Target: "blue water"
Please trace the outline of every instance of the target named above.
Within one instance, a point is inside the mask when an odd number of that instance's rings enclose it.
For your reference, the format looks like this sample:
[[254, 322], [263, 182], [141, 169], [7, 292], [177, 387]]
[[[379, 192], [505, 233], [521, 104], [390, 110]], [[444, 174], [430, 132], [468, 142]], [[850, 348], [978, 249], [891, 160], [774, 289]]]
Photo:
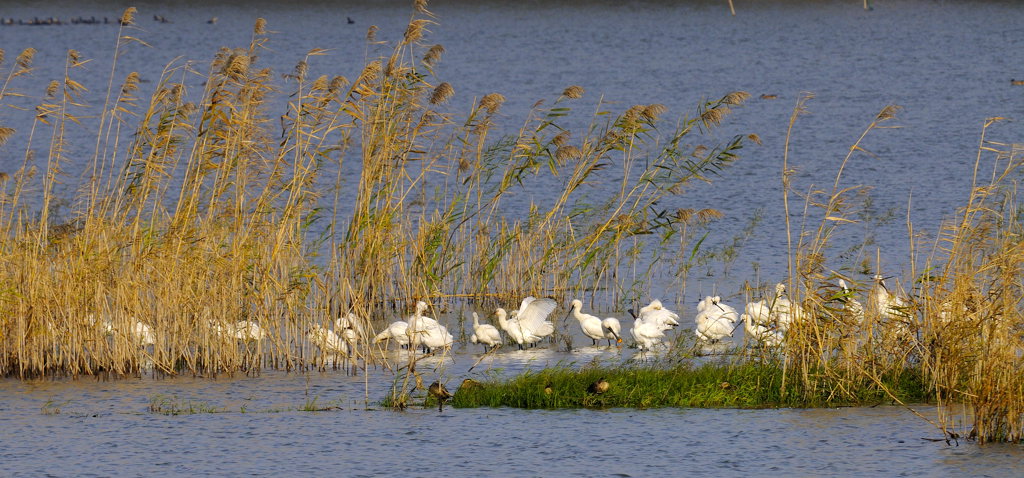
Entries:
[[[758, 133], [764, 144], [745, 147], [741, 159], [711, 184], [698, 184], [662, 206], [720, 209], [726, 217], [713, 224], [707, 245], [719, 249], [740, 235], [758, 209], [764, 217], [727, 267], [718, 260], [694, 270], [686, 288], [650, 291], [683, 311], [714, 289], [736, 305], [743, 280], [779, 281], [787, 274], [780, 179], [787, 125], [797, 100], [805, 91], [815, 94], [795, 126], [788, 155], [796, 191], [830, 188], [840, 162], [875, 115], [889, 103], [904, 107], [886, 129], [873, 130], [847, 168], [842, 186], [869, 185], [871, 201], [860, 222], [841, 229], [827, 267], [856, 272], [861, 262], [881, 254], [883, 272], [907, 279], [920, 258], [910, 258], [906, 218], [928, 240], [966, 198], [984, 121], [993, 116], [1008, 118], [989, 129], [988, 138], [1010, 144], [1024, 137], [1018, 118], [1024, 113], [1024, 87], [1010, 85], [1010, 78], [1024, 78], [1024, 7], [1014, 2], [875, 1], [868, 12], [857, 2], [737, 2], [738, 16], [730, 17], [725, 2], [513, 2], [438, 2], [430, 7], [438, 17], [427, 40], [446, 46], [437, 77], [454, 85], [451, 112], [465, 111], [479, 97], [495, 91], [507, 96], [498, 127], [514, 131], [537, 99], [553, 100], [566, 86], [579, 84], [588, 92], [575, 106], [585, 117], [602, 97], [625, 108], [634, 103], [662, 103], [677, 117], [692, 113], [699, 102], [741, 89], [754, 95], [708, 141], [727, 141], [733, 134]], [[271, 372], [251, 378], [92, 381], [4, 382], [0, 390], [0, 474], [20, 476], [117, 475], [499, 475], [932, 476], [1009, 476], [1022, 460], [1019, 447], [927, 442], [941, 435], [926, 422], [900, 407], [828, 410], [611, 410], [607, 411], [413, 410], [401, 413], [375, 409], [394, 377], [377, 369], [368, 384], [340, 372], [306, 375]], [[327, 48], [330, 54], [310, 59], [310, 75], [341, 74], [355, 79], [364, 61], [366, 27], [377, 24], [383, 40], [399, 39], [411, 12], [406, 2], [178, 2], [138, 4], [139, 27], [128, 32], [153, 47], [131, 46], [119, 60], [118, 80], [132, 70], [143, 77], [141, 97], [148, 97], [164, 66], [179, 57], [203, 72], [218, 47], [247, 47], [255, 18], [264, 17], [274, 35], [260, 62], [286, 73], [312, 48]], [[0, 26], [0, 44], [8, 65], [23, 47], [38, 48], [34, 76], [16, 86], [33, 105], [49, 80], [62, 77], [65, 51], [73, 47], [92, 60], [77, 76], [98, 102], [105, 90], [117, 31], [110, 25]], [[122, 7], [103, 2], [17, 2], [4, 5], [5, 18], [118, 16]], [[0, 111], [0, 123], [16, 126], [19, 135], [0, 148], [0, 172], [19, 168], [30, 112]], [[502, 353], [492, 370], [588, 361], [592, 355]], [[63, 191], [75, 191], [88, 151], [94, 133], [88, 125], [69, 131], [72, 152]], [[170, 416], [148, 413], [149, 402], [160, 395], [211, 405], [221, 413]], [[459, 353], [456, 363], [434, 371], [456, 382], [476, 358]], [[313, 398], [343, 409], [316, 413], [294, 411]], [[790, 198], [798, 226], [804, 204], [795, 196]], [[990, 176], [994, 163], [986, 153], [981, 175]], [[202, 78], [186, 76], [188, 86], [199, 92]], [[154, 22], [152, 15], [163, 15], [173, 23]], [[600, 182], [587, 194], [602, 195]], [[867, 241], [868, 248], [845, 251]]]

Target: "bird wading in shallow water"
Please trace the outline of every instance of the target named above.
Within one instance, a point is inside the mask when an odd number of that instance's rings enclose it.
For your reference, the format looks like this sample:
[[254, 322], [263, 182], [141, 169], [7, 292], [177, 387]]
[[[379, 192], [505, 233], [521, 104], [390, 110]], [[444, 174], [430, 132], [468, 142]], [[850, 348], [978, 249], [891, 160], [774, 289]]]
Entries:
[[495, 326], [488, 324], [480, 324], [478, 313], [472, 312], [473, 322], [473, 333], [471, 337], [471, 342], [483, 344], [486, 352], [501, 345], [501, 334]]
[[554, 325], [546, 319], [557, 306], [554, 300], [546, 298], [537, 299], [533, 297], [528, 297], [523, 300], [519, 309], [508, 314], [503, 308], [497, 308], [496, 313], [499, 324], [518, 345], [521, 351], [527, 346], [531, 346], [554, 332]]
[[444, 385], [437, 381], [434, 381], [428, 388], [428, 395], [438, 400], [439, 411], [443, 411], [443, 404], [452, 397]]
[[597, 346], [599, 340], [605, 339], [605, 333], [601, 319], [595, 316], [581, 312], [582, 304], [580, 300], [576, 299], [571, 302], [571, 307], [569, 314], [573, 315], [579, 322], [581, 330], [587, 337], [592, 339], [592, 345]]
[[621, 334], [621, 325], [619, 319], [615, 318], [607, 318], [601, 321], [604, 336], [608, 341], [608, 347], [612, 346], [612, 340], [614, 339], [617, 345], [622, 343]]

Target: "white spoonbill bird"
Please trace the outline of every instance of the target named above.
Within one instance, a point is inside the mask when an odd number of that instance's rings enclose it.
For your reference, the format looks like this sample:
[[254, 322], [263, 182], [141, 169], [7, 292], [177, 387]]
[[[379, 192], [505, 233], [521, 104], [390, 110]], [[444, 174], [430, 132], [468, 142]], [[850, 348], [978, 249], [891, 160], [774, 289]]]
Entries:
[[240, 341], [248, 342], [261, 341], [270, 335], [257, 322], [249, 320], [243, 320], [230, 325], [227, 328], [228, 335]]
[[581, 330], [587, 337], [592, 339], [592, 345], [597, 346], [599, 340], [605, 339], [605, 331], [603, 327], [601, 319], [595, 316], [581, 312], [582, 302], [575, 298], [571, 303], [570, 313], [578, 320]]
[[914, 329], [912, 325], [913, 318], [909, 310], [910, 304], [907, 299], [889, 291], [884, 282], [884, 277], [877, 274], [873, 277], [875, 284], [868, 299], [870, 308], [883, 319], [895, 322], [895, 333], [900, 340], [907, 341], [912, 339], [914, 335]]
[[695, 317], [696, 328], [695, 333], [699, 339], [708, 342], [713, 343], [717, 342], [726, 337], [732, 336], [736, 322], [739, 318], [736, 314], [735, 310], [729, 307], [728, 310], [719, 303], [715, 301], [715, 298], [709, 296], [702, 300], [703, 304], [698, 307], [698, 312]]
[[554, 326], [547, 318], [557, 306], [554, 300], [547, 298], [537, 299], [531, 296], [524, 299], [521, 304], [519, 309], [511, 313], [511, 318], [506, 319], [506, 315], [504, 309], [497, 309], [502, 313], [498, 313], [499, 325], [517, 342], [521, 350], [526, 345], [531, 345], [554, 333]]
[[601, 323], [605, 339], [607, 339], [609, 347], [612, 345], [613, 338], [617, 344], [621, 344], [622, 341], [621, 336], [621, 324], [618, 318], [605, 318]]
[[450, 332], [442, 325], [427, 328], [423, 330], [420, 335], [420, 341], [425, 353], [430, 353], [437, 349], [448, 349], [454, 344], [454, 338]]
[[749, 315], [753, 323], [757, 325], [768, 326], [772, 323], [771, 310], [764, 300], [746, 303], [745, 310], [746, 315]]
[[483, 344], [486, 352], [490, 349], [499, 347], [501, 344], [501, 335], [497, 328], [490, 324], [480, 324], [477, 312], [473, 312], [473, 333], [471, 337], [471, 342]]
[[[410, 343], [413, 348], [422, 346], [426, 354], [428, 347], [423, 344], [423, 339], [432, 334], [429, 340], [433, 343], [437, 343], [443, 338], [443, 334], [432, 332], [442, 326], [435, 319], [423, 315], [429, 306], [424, 301], [417, 301], [414, 314], [407, 319], [408, 327], [406, 332], [409, 337]], [[447, 333], [446, 329], [443, 333]]]
[[129, 329], [129, 335], [133, 341], [134, 341], [140, 346], [144, 347], [150, 345], [155, 345], [156, 341], [156, 337], [155, 334], [150, 326], [138, 320], [133, 320], [133, 322]]
[[337, 318], [334, 322], [334, 331], [345, 331], [342, 336], [352, 345], [364, 341], [368, 335], [366, 332], [366, 321], [360, 318], [350, 311], [347, 315]]
[[665, 337], [664, 329], [652, 322], [650, 324], [639, 317], [634, 320], [633, 328], [631, 330], [631, 334], [641, 352], [645, 350], [651, 350], [656, 346], [661, 344], [661, 340]]
[[907, 310], [909, 303], [906, 299], [889, 291], [884, 282], [885, 278], [876, 274], [873, 278], [875, 285], [872, 290], [869, 299], [869, 306], [884, 318], [889, 319], [899, 319], [904, 320], [910, 317]]
[[407, 322], [400, 320], [391, 323], [381, 332], [374, 337], [374, 343], [378, 343], [382, 341], [387, 341], [394, 340], [398, 343], [400, 347], [405, 347], [409, 345], [408, 324]]
[[669, 309], [665, 308], [659, 300], [655, 299], [648, 305], [640, 309], [639, 314], [639, 318], [645, 322], [654, 324], [660, 327], [664, 330], [670, 327], [674, 327], [679, 325], [678, 321], [679, 317], [676, 313]]
[[772, 316], [776, 323], [779, 330], [784, 334], [788, 331], [794, 321], [802, 319], [806, 315], [800, 306], [789, 299], [786, 287], [783, 283], [777, 283], [775, 287], [775, 296], [770, 307]]
[[755, 341], [766, 347], [776, 347], [782, 344], [784, 337], [780, 331], [770, 329], [768, 326], [754, 322], [750, 314], [745, 313], [741, 316], [744, 323], [745, 332], [750, 339]]
[[843, 309], [849, 313], [855, 321], [856, 324], [860, 324], [863, 322], [865, 315], [863, 305], [854, 297], [853, 292], [847, 285], [844, 279], [839, 279], [839, 284], [843, 294], [840, 298], [840, 300], [843, 304]]
[[311, 343], [320, 349], [323, 353], [328, 354], [348, 356], [348, 347], [346, 342], [333, 331], [318, 324], [313, 324], [307, 333], [307, 337]]

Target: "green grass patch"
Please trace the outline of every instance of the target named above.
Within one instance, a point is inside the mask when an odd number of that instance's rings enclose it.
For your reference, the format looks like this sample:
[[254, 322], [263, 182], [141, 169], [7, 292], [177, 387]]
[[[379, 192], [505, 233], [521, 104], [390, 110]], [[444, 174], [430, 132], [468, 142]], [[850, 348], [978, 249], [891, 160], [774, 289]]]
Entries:
[[[534, 409], [587, 408], [648, 408], [671, 407], [710, 408], [830, 407], [839, 406], [875, 405], [892, 401], [876, 383], [842, 381], [824, 376], [813, 381], [815, 388], [807, 389], [791, 376], [784, 381], [784, 370], [780, 365], [755, 363], [731, 364], [711, 363], [698, 366], [685, 365], [574, 369], [562, 367], [526, 372], [509, 379], [493, 379], [480, 382], [466, 381], [455, 394], [452, 405], [461, 408], [486, 407], [509, 407]], [[882, 378], [882, 384], [904, 403], [917, 403], [930, 400], [930, 395], [919, 372], [907, 370], [898, 376]], [[610, 384], [607, 392], [600, 394], [588, 393], [589, 385], [603, 378]]]

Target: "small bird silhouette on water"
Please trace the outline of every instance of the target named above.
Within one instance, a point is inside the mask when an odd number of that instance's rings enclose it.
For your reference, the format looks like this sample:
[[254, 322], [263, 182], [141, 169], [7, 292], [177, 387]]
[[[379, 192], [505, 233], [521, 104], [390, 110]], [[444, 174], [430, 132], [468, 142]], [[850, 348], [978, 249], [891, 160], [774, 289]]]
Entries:
[[351, 17], [347, 17], [347, 24], [354, 24], [355, 22]]
[[443, 384], [435, 381], [429, 386], [428, 391], [428, 395], [434, 397], [438, 400], [439, 411], [443, 411], [443, 405], [445, 401], [449, 400], [452, 396]]
[[606, 392], [609, 388], [609, 383], [603, 377], [598, 380], [594, 382], [588, 387], [587, 392], [593, 394], [602, 394]]

